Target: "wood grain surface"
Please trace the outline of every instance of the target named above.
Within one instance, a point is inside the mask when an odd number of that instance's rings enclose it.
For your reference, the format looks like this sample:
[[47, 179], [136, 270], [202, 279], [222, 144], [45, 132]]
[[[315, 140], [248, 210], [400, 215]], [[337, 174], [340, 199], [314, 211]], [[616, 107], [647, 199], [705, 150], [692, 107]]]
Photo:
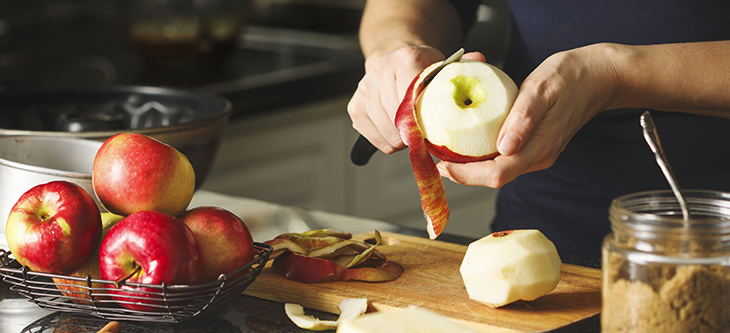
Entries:
[[[552, 293], [530, 302], [517, 302], [498, 309], [491, 308], [468, 298], [459, 270], [467, 246], [392, 233], [382, 233], [383, 243], [378, 248], [387, 258], [400, 264], [405, 270], [400, 278], [394, 281], [382, 283], [374, 283], [351, 281], [307, 284], [288, 280], [272, 272], [269, 264], [251, 285], [244, 291], [245, 295], [283, 303], [297, 303], [307, 308], [338, 314], [337, 306], [344, 298], [368, 298], [370, 311], [387, 311], [414, 305], [424, 307], [476, 329], [487, 332], [542, 332], [551, 331], [598, 315], [601, 308], [601, 270], [567, 264], [563, 264], [560, 283]], [[354, 236], [362, 241], [373, 237], [372, 233]]]

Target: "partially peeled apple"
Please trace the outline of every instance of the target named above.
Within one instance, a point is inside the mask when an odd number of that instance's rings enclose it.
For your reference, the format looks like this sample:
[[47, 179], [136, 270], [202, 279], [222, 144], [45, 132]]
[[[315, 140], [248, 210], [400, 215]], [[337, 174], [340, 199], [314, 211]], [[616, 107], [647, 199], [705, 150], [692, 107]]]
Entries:
[[410, 148], [410, 159], [419, 190], [420, 196], [427, 223], [427, 230], [431, 239], [435, 239], [444, 229], [448, 220], [449, 212], [442, 181], [431, 154], [445, 161], [463, 163], [492, 159], [498, 155], [496, 144], [498, 133], [517, 95], [518, 87], [510, 77], [497, 67], [480, 61], [470, 60], [459, 60], [442, 66], [443, 62], [434, 63], [425, 69], [412, 81], [396, 113], [395, 124], [405, 145]]
[[498, 232], [493, 233], [470, 244], [460, 267], [460, 272], [468, 294], [469, 298], [494, 308], [503, 306], [519, 300], [532, 301], [553, 291], [559, 282], [562, 263], [555, 246], [546, 236], [536, 229], [523, 229]]

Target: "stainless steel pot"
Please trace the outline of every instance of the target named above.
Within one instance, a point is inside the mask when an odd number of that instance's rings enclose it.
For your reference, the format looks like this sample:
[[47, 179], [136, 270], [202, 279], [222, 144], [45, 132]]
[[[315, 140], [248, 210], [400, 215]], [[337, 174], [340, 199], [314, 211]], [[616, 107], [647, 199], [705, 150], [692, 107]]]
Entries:
[[92, 188], [91, 171], [95, 155], [102, 143], [97, 141], [66, 137], [34, 136], [22, 135], [24, 136], [6, 136], [0, 137], [0, 248], [8, 249], [5, 234], [6, 221], [10, 211], [21, 195], [34, 186], [56, 180], [64, 180], [78, 184], [88, 192], [95, 200], [99, 208], [103, 211], [103, 207], [97, 200]]
[[72, 88], [60, 90], [6, 90], [0, 91], [0, 136], [32, 135], [65, 138], [79, 138], [102, 141], [120, 132], [134, 132], [148, 135], [171, 145], [185, 154], [193, 165], [196, 175], [196, 187], [200, 187], [210, 170], [221, 142], [223, 134], [232, 110], [230, 102], [222, 97], [202, 92], [168, 88], [133, 86]]

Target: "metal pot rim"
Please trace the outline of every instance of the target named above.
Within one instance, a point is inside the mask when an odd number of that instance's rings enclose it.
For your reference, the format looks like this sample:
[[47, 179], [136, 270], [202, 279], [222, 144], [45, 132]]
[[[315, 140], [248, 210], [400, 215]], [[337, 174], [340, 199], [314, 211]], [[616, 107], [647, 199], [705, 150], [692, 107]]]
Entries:
[[71, 88], [51, 89], [46, 88], [32, 89], [8, 89], [0, 90], [0, 107], [5, 101], [23, 98], [36, 98], [41, 99], [45, 96], [55, 95], [112, 93], [154, 95], [170, 97], [182, 97], [199, 99], [214, 106], [209, 109], [217, 110], [211, 114], [189, 122], [169, 126], [139, 129], [93, 131], [77, 132], [47, 131], [37, 131], [17, 129], [8, 129], [0, 128], [0, 135], [27, 135], [60, 136], [87, 138], [105, 138], [118, 133], [131, 131], [148, 135], [173, 132], [200, 127], [204, 127], [220, 121], [227, 121], [232, 113], [232, 103], [226, 98], [206, 91], [198, 90], [163, 87], [132, 85], [120, 85], [116, 86], [83, 86]]
[[[19, 162], [0, 157], [0, 166], [8, 167], [23, 171], [75, 179], [86, 180], [91, 180], [91, 174], [77, 171], [71, 171], [56, 169]], [[101, 142], [79, 138], [65, 137], [57, 137], [53, 138], [46, 136], [24, 135], [10, 135], [8, 136], [0, 136], [0, 142], [20, 139], [25, 140], [39, 140], [46, 141], [46, 139], [56, 141], [74, 142], [89, 145], [100, 146]]]

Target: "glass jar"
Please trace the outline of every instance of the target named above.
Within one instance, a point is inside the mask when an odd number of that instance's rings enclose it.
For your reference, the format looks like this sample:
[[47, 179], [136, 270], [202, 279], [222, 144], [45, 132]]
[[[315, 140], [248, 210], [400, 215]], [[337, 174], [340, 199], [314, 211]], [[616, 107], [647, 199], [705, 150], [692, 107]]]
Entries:
[[656, 191], [635, 193], [616, 198], [610, 206], [609, 215], [612, 231], [603, 241], [602, 278], [603, 301], [601, 319], [602, 332], [730, 332], [730, 193], [696, 190], [685, 190], [685, 195], [690, 213], [690, 220], [684, 221], [679, 204], [671, 191]]

